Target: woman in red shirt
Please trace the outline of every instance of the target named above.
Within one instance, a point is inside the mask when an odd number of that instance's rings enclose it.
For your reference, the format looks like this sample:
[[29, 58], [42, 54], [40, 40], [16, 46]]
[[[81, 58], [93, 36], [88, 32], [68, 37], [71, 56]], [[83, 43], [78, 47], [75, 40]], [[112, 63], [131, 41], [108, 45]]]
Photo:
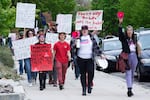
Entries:
[[54, 44], [54, 55], [56, 62], [57, 78], [58, 76], [59, 88], [61, 90], [65, 88], [63, 87], [65, 82], [65, 78], [68, 65], [68, 61], [71, 59], [70, 52], [70, 46], [66, 41], [65, 43], [66, 33], [62, 32], [60, 32], [58, 37], [59, 39], [59, 41]]

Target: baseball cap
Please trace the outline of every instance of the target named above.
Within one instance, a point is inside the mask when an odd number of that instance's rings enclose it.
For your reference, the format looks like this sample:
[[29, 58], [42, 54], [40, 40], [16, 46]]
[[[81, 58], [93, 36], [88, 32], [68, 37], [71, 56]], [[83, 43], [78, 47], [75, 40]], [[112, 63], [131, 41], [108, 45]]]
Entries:
[[81, 28], [81, 30], [88, 30], [88, 26], [87, 25], [83, 25]]

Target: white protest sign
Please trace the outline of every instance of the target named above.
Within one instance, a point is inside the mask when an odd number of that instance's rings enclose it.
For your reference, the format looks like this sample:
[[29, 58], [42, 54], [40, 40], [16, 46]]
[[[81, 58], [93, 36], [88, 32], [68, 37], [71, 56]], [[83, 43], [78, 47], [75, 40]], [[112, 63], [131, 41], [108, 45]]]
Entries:
[[34, 28], [35, 24], [35, 17], [36, 5], [35, 4], [23, 3], [17, 3], [17, 7], [16, 10], [17, 8], [16, 15], [16, 27], [21, 28]]
[[[49, 43], [53, 45], [58, 41], [59, 41], [58, 36], [60, 34], [52, 33], [47, 33], [46, 36], [46, 43]], [[70, 35], [66, 35], [66, 37], [65, 41], [69, 43], [70, 45], [71, 37]]]
[[71, 33], [72, 25], [72, 14], [58, 14], [57, 17], [56, 23], [58, 24], [57, 29], [58, 33], [59, 32]]
[[16, 40], [16, 33], [9, 33], [8, 37], [10, 37], [12, 41]]
[[30, 56], [30, 45], [32, 45], [38, 42], [38, 41], [37, 37], [32, 37], [30, 38], [22, 39], [14, 41], [12, 41], [13, 49], [14, 49], [14, 53], [16, 60], [25, 59], [26, 58], [30, 58], [31, 54]]
[[81, 30], [81, 26], [83, 25], [87, 25], [90, 31], [91, 30], [102, 30], [102, 22], [103, 10], [93, 10], [91, 11], [78, 11], [76, 15], [76, 20], [75, 29], [77, 30]]

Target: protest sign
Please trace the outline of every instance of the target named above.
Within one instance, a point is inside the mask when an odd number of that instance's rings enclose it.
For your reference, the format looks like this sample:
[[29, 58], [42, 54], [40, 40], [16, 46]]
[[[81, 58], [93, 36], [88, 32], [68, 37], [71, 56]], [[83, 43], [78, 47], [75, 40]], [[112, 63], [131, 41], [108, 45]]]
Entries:
[[9, 33], [8, 37], [10, 37], [12, 41], [16, 40], [16, 33]]
[[16, 25], [15, 26], [19, 28], [34, 28], [35, 24], [35, 17], [36, 5], [35, 4], [23, 3], [17, 3], [17, 7], [16, 10], [17, 8], [16, 15]]
[[19, 40], [13, 41], [12, 42], [12, 43], [14, 51], [15, 59], [18, 60], [28, 58], [30, 58], [31, 54], [30, 56], [30, 45], [37, 43], [38, 41], [37, 37], [33, 37], [29, 38]]
[[102, 23], [103, 10], [94, 10], [92, 11], [78, 11], [76, 17], [75, 29], [77, 30], [81, 30], [81, 26], [83, 25], [87, 25], [89, 30], [102, 30], [102, 25], [103, 21]]
[[58, 33], [59, 32], [71, 33], [72, 25], [72, 14], [58, 14], [57, 17], [56, 23], [58, 24], [57, 29]]
[[51, 71], [53, 68], [53, 62], [51, 49], [51, 45], [49, 44], [39, 44], [35, 45], [32, 45], [31, 48], [31, 67], [32, 65], [31, 69], [33, 72], [42, 71]]
[[124, 12], [119, 11], [117, 14], [117, 17], [120, 19], [124, 17]]
[[[59, 42], [58, 35], [60, 34], [54, 33], [46, 33], [46, 43], [48, 43], [52, 44], [52, 47], [58, 40]], [[65, 41], [69, 43], [70, 45], [71, 37], [70, 35], [66, 35], [66, 37]]]

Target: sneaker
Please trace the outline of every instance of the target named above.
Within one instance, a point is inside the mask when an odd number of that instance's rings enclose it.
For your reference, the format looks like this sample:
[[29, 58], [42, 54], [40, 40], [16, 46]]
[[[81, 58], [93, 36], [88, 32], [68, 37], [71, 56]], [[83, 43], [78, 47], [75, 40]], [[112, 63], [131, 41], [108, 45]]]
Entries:
[[53, 84], [53, 87], [57, 87], [57, 84]]
[[53, 84], [55, 83], [51, 80], [49, 80], [49, 84]]
[[29, 83], [30, 88], [32, 85], [32, 83]]
[[57, 82], [55, 81], [53, 81], [53, 87], [57, 87]]
[[75, 77], [75, 80], [78, 80], [78, 77]]
[[33, 86], [34, 85], [36, 84], [36, 80], [34, 78], [32, 81]]

